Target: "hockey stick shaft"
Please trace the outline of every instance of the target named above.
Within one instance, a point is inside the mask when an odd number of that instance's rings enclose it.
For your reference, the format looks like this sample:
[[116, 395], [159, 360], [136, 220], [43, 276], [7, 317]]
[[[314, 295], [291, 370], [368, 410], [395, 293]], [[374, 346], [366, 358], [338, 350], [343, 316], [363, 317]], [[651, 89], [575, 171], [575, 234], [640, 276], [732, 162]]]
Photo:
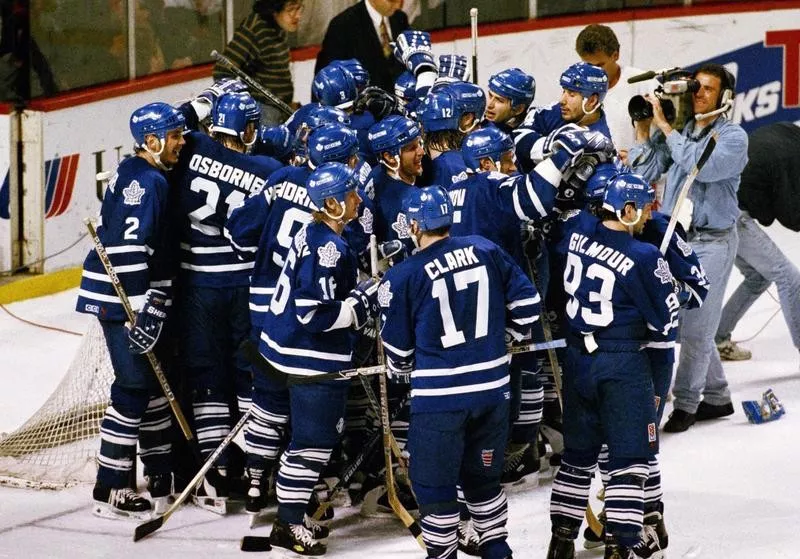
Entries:
[[[378, 417], [380, 417], [381, 411], [380, 404], [367, 378], [363, 376], [359, 376], [359, 378], [366, 394], [371, 406]], [[391, 433], [390, 441], [393, 454], [401, 464], [401, 466], [406, 466], [405, 461], [396, 439], [393, 433]], [[392, 417], [389, 421], [393, 421]]]
[[[125, 311], [130, 323], [134, 324], [136, 319], [129, 299], [102, 243], [91, 219], [88, 218], [84, 220], [99, 258]], [[151, 351], [145, 354], [179, 425], [182, 432], [187, 441], [192, 441], [194, 437], [190, 427], [168, 382], [162, 367], [156, 356]]]
[[671, 238], [674, 232], [680, 210], [684, 202], [688, 195], [690, 189], [697, 176], [714, 151], [717, 142], [718, 134], [716, 131], [712, 131], [708, 141], [699, 159], [683, 183], [671, 215], [669, 223], [659, 248], [662, 255], [665, 254]]
[[477, 85], [478, 81], [477, 49], [478, 27], [478, 8], [474, 7], [470, 9], [471, 35], [472, 57], [471, 61], [472, 65], [471, 71], [472, 75], [472, 83]]
[[195, 476], [189, 482], [181, 493], [163, 515], [138, 525], [135, 530], [134, 537], [134, 541], [138, 541], [158, 530], [187, 498], [213, 466], [216, 461], [232, 441], [245, 425], [251, 414], [251, 410], [249, 409], [242, 416], [237, 423], [215, 450], [211, 453]]
[[[420, 526], [401, 503], [397, 495], [392, 464], [392, 455], [391, 440], [392, 436], [388, 411], [388, 395], [386, 375], [382, 373], [379, 377], [380, 399], [380, 412], [383, 440], [383, 448], [385, 464], [385, 479], [388, 501], [392, 509], [401, 521], [409, 530], [422, 548], [426, 549]], [[376, 237], [373, 233], [370, 237], [371, 272], [374, 280], [378, 280], [378, 253]], [[376, 317], [378, 334], [376, 338], [376, 346], [378, 363], [381, 367], [384, 363], [384, 352], [380, 332], [380, 316]]]
[[227, 57], [216, 50], [212, 50], [210, 56], [226, 68], [230, 70], [239, 78], [251, 89], [257, 91], [273, 105], [284, 113], [287, 118], [294, 113], [293, 109], [264, 86], [258, 82], [242, 70], [232, 61]]

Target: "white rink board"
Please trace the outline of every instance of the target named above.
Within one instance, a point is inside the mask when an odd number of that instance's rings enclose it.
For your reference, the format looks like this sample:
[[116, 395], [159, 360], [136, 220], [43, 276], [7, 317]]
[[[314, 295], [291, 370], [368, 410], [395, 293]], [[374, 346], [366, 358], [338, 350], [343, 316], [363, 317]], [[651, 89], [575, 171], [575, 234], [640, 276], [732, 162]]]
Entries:
[[[620, 63], [648, 70], [676, 66], [692, 66], [709, 59], [719, 58], [719, 62], [732, 63], [732, 69], [745, 89], [738, 96], [750, 93], [751, 108], [760, 119], [748, 123], [752, 127], [776, 120], [797, 120], [800, 116], [798, 109], [788, 111], [778, 103], [783, 77], [773, 69], [765, 72], [762, 62], [763, 56], [782, 56], [781, 49], [757, 47], [753, 64], [747, 64], [749, 59], [726, 58], [728, 53], [764, 42], [768, 30], [800, 29], [800, 8], [770, 11], [638, 20], [608, 23], [619, 37], [621, 48]], [[121, 156], [132, 151], [127, 122], [128, 116], [134, 108], [148, 102], [158, 100], [174, 103], [199, 91], [207, 84], [204, 79], [47, 113], [44, 120], [44, 160], [78, 153], [79, 161], [73, 199], [65, 214], [45, 220], [45, 254], [50, 254], [70, 244], [84, 232], [82, 218], [96, 213], [99, 209], [94, 176], [98, 168], [95, 153], [102, 151], [101, 160], [103, 170], [112, 169]], [[517, 66], [534, 75], [537, 85], [535, 104], [547, 104], [556, 100], [560, 93], [559, 76], [566, 67], [578, 60], [574, 50], [575, 37], [584, 25], [479, 37], [479, 84], [485, 87], [491, 74], [511, 66]], [[314, 59], [292, 64], [296, 97], [300, 102], [308, 102]], [[45, 264], [46, 271], [80, 264], [89, 246], [88, 240]], [[435, 54], [453, 52], [470, 56], [471, 46], [469, 38], [434, 44]], [[738, 107], [733, 120], [742, 120]]]

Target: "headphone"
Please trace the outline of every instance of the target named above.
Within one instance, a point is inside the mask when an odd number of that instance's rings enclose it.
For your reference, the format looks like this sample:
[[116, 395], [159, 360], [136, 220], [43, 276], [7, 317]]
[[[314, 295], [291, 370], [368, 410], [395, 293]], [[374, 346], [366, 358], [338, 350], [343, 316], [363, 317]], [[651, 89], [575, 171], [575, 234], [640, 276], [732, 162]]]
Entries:
[[[728, 104], [732, 105], [736, 95], [735, 88], [735, 84], [736, 80], [733, 74], [727, 68], [720, 64], [707, 64], [694, 72], [693, 78], [700, 72], [705, 73], [705, 69], [714, 71], [715, 70], [723, 75], [720, 78], [721, 92], [715, 109], [719, 109]], [[711, 75], [716, 75], [716, 71], [715, 73]]]

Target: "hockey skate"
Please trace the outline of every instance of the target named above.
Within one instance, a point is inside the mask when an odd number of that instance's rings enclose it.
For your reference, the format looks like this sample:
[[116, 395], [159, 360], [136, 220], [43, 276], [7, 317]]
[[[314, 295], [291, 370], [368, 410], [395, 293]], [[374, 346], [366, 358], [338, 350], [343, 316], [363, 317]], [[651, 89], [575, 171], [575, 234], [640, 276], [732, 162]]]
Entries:
[[635, 558], [650, 559], [663, 559], [664, 555], [664, 551], [668, 545], [668, 534], [665, 527], [662, 514], [656, 510], [645, 514], [641, 541], [630, 549]]
[[481, 555], [479, 546], [480, 540], [478, 535], [474, 528], [472, 519], [468, 519], [459, 521], [457, 532], [458, 538], [458, 550], [467, 555], [471, 556], [480, 557]]
[[154, 515], [162, 515], [175, 500], [173, 495], [174, 491], [173, 486], [173, 477], [171, 473], [163, 473], [147, 476], [148, 489], [152, 502]]
[[[363, 499], [360, 514], [366, 517], [382, 517], [386, 518], [394, 516], [394, 512], [388, 500], [388, 492], [383, 479], [372, 476], [368, 476], [363, 485]], [[401, 484], [396, 484], [398, 499], [403, 506], [413, 517], [418, 518], [419, 510], [416, 500], [410, 490]]]
[[501, 485], [519, 485], [525, 483], [527, 487], [533, 488], [538, 486], [540, 461], [537, 444], [532, 444], [523, 446], [515, 449], [511, 447], [516, 445], [510, 445], [506, 452], [505, 462], [500, 481]]
[[[548, 548], [547, 559], [574, 559], [575, 555], [574, 540], [557, 534], [553, 534]], [[564, 529], [560, 528], [557, 530], [560, 531]]]
[[290, 550], [299, 555], [306, 556], [320, 556], [325, 554], [327, 550], [326, 545], [314, 539], [314, 533], [304, 524], [288, 524], [276, 518], [269, 538], [269, 542], [273, 548], [281, 548]]
[[221, 515], [227, 514], [228, 497], [229, 497], [226, 472], [224, 468], [211, 469], [204, 478], [201, 484], [196, 488], [192, 498], [194, 504], [200, 508]]
[[97, 516], [110, 519], [130, 519], [140, 521], [145, 521], [151, 519], [151, 504], [148, 500], [129, 488], [110, 488], [102, 486], [98, 482], [93, 489], [93, 497], [94, 501], [92, 512]]
[[[599, 535], [595, 534], [591, 527], [587, 526], [583, 531], [584, 543], [583, 545], [586, 550], [599, 548], [605, 544], [603, 533]], [[604, 533], [606, 519], [605, 510], [602, 510], [598, 515], [598, 520], [603, 527], [603, 531]]]

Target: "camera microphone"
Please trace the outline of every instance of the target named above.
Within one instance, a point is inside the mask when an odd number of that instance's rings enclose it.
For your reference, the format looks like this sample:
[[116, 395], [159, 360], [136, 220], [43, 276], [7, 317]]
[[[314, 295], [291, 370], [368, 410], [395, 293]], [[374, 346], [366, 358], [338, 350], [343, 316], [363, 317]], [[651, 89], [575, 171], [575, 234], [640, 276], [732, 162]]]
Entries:
[[658, 74], [654, 71], [649, 71], [631, 77], [627, 79], [627, 83], [631, 84], [636, 83], [643, 81], [649, 80], [655, 77]]

